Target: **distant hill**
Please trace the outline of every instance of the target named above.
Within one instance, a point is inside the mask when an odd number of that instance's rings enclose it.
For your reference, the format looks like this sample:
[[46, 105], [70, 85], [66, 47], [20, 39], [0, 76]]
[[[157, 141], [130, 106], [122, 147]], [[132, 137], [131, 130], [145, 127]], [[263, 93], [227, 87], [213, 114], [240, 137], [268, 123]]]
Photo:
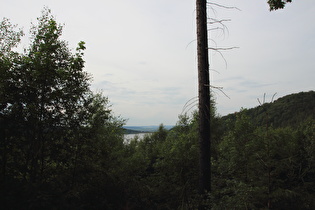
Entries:
[[[310, 91], [308, 92], [302, 92], [288, 95], [278, 99], [271, 103], [266, 103], [260, 106], [246, 110], [247, 115], [249, 116], [255, 126], [266, 125], [273, 125], [273, 127], [286, 127], [290, 126], [293, 127], [297, 126], [301, 123], [309, 119], [315, 120], [315, 91]], [[236, 120], [236, 114], [230, 114], [221, 118], [223, 121], [223, 123], [227, 123], [228, 121], [232, 121], [232, 122]]]
[[[123, 126], [124, 130], [124, 133], [127, 134], [146, 133], [150, 133], [155, 132], [158, 130], [159, 126]], [[164, 128], [168, 130], [169, 130], [175, 126], [169, 125], [163, 125]]]

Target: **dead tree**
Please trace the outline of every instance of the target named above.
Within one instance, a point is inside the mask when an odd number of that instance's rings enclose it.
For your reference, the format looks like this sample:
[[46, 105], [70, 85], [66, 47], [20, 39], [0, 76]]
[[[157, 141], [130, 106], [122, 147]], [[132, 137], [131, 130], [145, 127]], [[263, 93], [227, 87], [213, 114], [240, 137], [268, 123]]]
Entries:
[[197, 36], [197, 45], [198, 67], [198, 84], [199, 106], [199, 149], [200, 153], [199, 160], [200, 165], [199, 186], [199, 193], [203, 195], [211, 190], [211, 174], [210, 151], [211, 142], [210, 135], [210, 90], [209, 69], [208, 46], [207, 14], [207, 0], [196, 0]]

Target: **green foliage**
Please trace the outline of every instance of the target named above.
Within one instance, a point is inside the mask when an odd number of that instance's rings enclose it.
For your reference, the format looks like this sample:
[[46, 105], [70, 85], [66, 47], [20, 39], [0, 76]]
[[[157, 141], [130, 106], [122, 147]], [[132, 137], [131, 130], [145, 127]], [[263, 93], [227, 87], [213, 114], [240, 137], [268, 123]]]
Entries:
[[314, 140], [314, 129], [310, 131], [314, 125], [314, 121], [304, 124], [296, 130], [289, 128], [255, 127], [251, 124], [245, 110], [239, 113], [236, 117], [237, 118], [233, 129], [226, 134], [219, 146], [219, 157], [216, 163], [217, 175], [215, 181], [213, 197], [214, 209], [224, 209], [234, 208], [241, 209], [262, 209], [266, 208], [285, 209], [314, 209], [314, 192], [308, 188], [311, 186], [314, 187], [313, 164], [311, 159], [312, 154], [305, 152], [310, 150]]
[[197, 185], [198, 155], [197, 139], [197, 134], [195, 125], [184, 122], [176, 126], [169, 132], [161, 125], [158, 131], [152, 134], [147, 136], [141, 141], [133, 140], [126, 148], [129, 153], [128, 161], [128, 165], [124, 166], [125, 171], [124, 173], [125, 177], [130, 177], [129, 179], [121, 178], [126, 180], [125, 184], [128, 192], [128, 203], [136, 209], [176, 209], [180, 206], [188, 208], [191, 204], [191, 197], [195, 194], [194, 190]]
[[122, 190], [116, 180], [117, 167], [121, 164], [120, 154], [124, 146], [122, 132], [123, 120], [113, 116], [109, 108], [108, 99], [100, 94], [93, 94], [89, 89], [90, 77], [84, 70], [84, 42], [80, 42], [75, 54], [70, 51], [65, 41], [61, 40], [62, 28], [55, 20], [48, 9], [45, 9], [38, 21], [38, 25], [33, 26], [31, 32], [32, 36], [30, 47], [22, 54], [13, 53], [12, 49], [18, 43], [21, 32], [14, 32], [13, 26], [6, 20], [1, 23], [1, 33], [5, 38], [0, 40], [2, 44], [0, 62], [1, 75], [0, 104], [0, 163], [1, 167], [0, 176], [0, 189], [2, 207], [9, 209], [105, 209], [110, 209], [122, 205], [118, 199], [122, 194]]
[[272, 10], [283, 9], [285, 7], [286, 3], [292, 2], [292, 0], [268, 0], [268, 2], [267, 2], [269, 5], [271, 12]]
[[[18, 54], [12, 50], [19, 41], [20, 32], [14, 32], [14, 27], [8, 22], [2, 22], [1, 33], [6, 35], [0, 58], [0, 193], [1, 207], [5, 209], [197, 209], [200, 205], [201, 199], [197, 192], [199, 172], [198, 117], [195, 112], [192, 116], [180, 115], [177, 125], [168, 131], [161, 124], [158, 131], [147, 135], [141, 140], [136, 138], [127, 143], [123, 141], [123, 120], [113, 115], [107, 98], [100, 93], [94, 94], [89, 90], [90, 76], [83, 71], [85, 43], [80, 41], [75, 53], [70, 51], [65, 41], [61, 40], [62, 28], [50, 14], [49, 10], [45, 9], [37, 25], [33, 26], [31, 44], [24, 54]], [[288, 96], [280, 99], [271, 104], [265, 104], [255, 109], [243, 109], [238, 113], [219, 119], [215, 113], [215, 103], [211, 102], [211, 110], [210, 127], [212, 138], [211, 146], [212, 190], [205, 204], [213, 209], [315, 209], [315, 154], [315, 142], [314, 91]]]
[[[148, 135], [142, 140], [135, 139], [125, 146], [126, 152], [126, 159], [124, 163], [124, 178], [120, 178], [124, 181], [125, 189], [127, 189], [127, 202], [135, 209], [194, 209], [198, 207], [200, 199], [197, 192], [199, 168], [198, 122], [198, 116], [195, 112], [191, 117], [184, 115], [180, 116], [177, 125], [168, 131], [161, 125], [158, 131], [150, 135]], [[216, 117], [212, 116], [213, 120], [212, 126], [216, 129], [218, 121]], [[216, 131], [212, 134], [219, 139], [219, 134]], [[216, 138], [216, 142], [220, 142]]]
[[9, 56], [13, 54], [12, 49], [16, 47], [19, 43], [21, 39], [21, 38], [24, 34], [21, 28], [17, 31], [15, 31], [16, 25], [12, 25], [9, 20], [10, 19], [4, 18], [3, 19], [0, 23], [0, 56]]
[[15, 138], [16, 144], [21, 146], [24, 153], [22, 158], [27, 162], [21, 164], [25, 167], [23, 177], [28, 180], [35, 181], [38, 179], [45, 179], [45, 169], [46, 161], [52, 158], [48, 151], [52, 148], [57, 140], [51, 141], [49, 140], [57, 138], [64, 132], [64, 136], [69, 135], [69, 131], [64, 130], [65, 127], [80, 126], [84, 123], [86, 116], [86, 103], [89, 93], [88, 75], [82, 71], [83, 65], [82, 57], [77, 55], [72, 55], [63, 42], [58, 39], [61, 34], [61, 29], [49, 15], [48, 11], [44, 11], [43, 15], [39, 20], [39, 26], [33, 28], [33, 41], [29, 49], [6, 71], [8, 75], [7, 89], [3, 89], [3, 94], [12, 93], [3, 101], [4, 123], [8, 127], [8, 131], [14, 128], [21, 130]]
[[[308, 92], [302, 92], [285, 96], [271, 103], [265, 103], [257, 107], [246, 110], [247, 114], [254, 126], [272, 126], [276, 128], [283, 127], [298, 127], [300, 123], [309, 120], [315, 120], [315, 91], [310, 91]], [[236, 114], [230, 114], [221, 118], [223, 126], [225, 124], [224, 130], [229, 128], [227, 124], [234, 125], [236, 118]]]

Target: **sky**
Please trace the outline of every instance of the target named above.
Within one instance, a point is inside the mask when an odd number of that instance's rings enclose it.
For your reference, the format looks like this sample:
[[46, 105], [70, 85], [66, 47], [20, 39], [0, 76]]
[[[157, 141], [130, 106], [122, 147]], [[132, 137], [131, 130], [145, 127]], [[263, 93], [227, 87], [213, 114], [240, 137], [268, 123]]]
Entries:
[[[197, 67], [195, 0], [78, 0], [1, 0], [0, 18], [7, 17], [13, 23], [24, 29], [26, 36], [21, 46], [27, 48], [27, 34], [32, 23], [36, 24], [43, 8], [47, 6], [60, 24], [64, 24], [62, 39], [68, 41], [70, 49], [75, 49], [80, 40], [86, 42], [85, 58], [86, 63], [85, 70], [93, 76], [91, 89], [96, 92], [101, 92], [108, 97], [114, 114], [128, 120], [126, 124], [132, 126], [155, 125], [175, 125], [180, 114], [197, 109], [198, 82]], [[208, 24], [209, 29], [222, 28], [215, 30], [209, 30], [209, 47], [234, 48], [230, 50], [209, 51], [211, 85], [222, 88], [223, 94], [219, 89], [214, 89], [217, 112], [221, 116], [238, 111], [242, 108], [252, 108], [259, 105], [258, 99], [262, 102], [271, 102], [273, 95], [275, 100], [286, 95], [315, 89], [315, 4], [313, 0], [294, 1], [281, 10], [270, 12], [266, 0], [222, 0], [213, 2], [238, 9], [225, 9], [212, 5], [208, 10], [208, 17], [223, 21], [224, 25]]]

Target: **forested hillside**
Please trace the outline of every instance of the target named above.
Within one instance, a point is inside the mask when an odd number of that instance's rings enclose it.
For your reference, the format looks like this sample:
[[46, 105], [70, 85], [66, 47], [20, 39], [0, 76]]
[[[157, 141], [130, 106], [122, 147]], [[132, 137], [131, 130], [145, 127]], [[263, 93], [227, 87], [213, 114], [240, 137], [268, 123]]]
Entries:
[[84, 42], [80, 42], [75, 52], [69, 50], [67, 43], [61, 39], [62, 26], [56, 23], [49, 10], [45, 9], [32, 30], [31, 44], [22, 54], [14, 51], [23, 33], [17, 29], [6, 19], [0, 22], [1, 41], [0, 58], [0, 209], [132, 209], [136, 210], [193, 209], [203, 206], [209, 209], [315, 209], [315, 139], [314, 92], [294, 94], [250, 110], [246, 110], [221, 118], [217, 116], [213, 100], [210, 107], [211, 155], [212, 191], [208, 193], [206, 203], [200, 203], [206, 200], [198, 195], [199, 162], [198, 125], [198, 114], [180, 115], [176, 125], [170, 131], [161, 125], [157, 131], [140, 140], [136, 137], [126, 144], [123, 138], [123, 120], [113, 115], [109, 107], [107, 98], [90, 90], [90, 77], [84, 70]]
[[[248, 116], [252, 122], [256, 126], [267, 125], [272, 126], [276, 128], [281, 127], [297, 127], [301, 123], [308, 120], [315, 119], [315, 91], [311, 91], [307, 92], [302, 92], [288, 95], [278, 99], [273, 102], [263, 104], [254, 108], [243, 110]], [[223, 121], [222, 123], [235, 122], [236, 118], [236, 113], [221, 117]]]

